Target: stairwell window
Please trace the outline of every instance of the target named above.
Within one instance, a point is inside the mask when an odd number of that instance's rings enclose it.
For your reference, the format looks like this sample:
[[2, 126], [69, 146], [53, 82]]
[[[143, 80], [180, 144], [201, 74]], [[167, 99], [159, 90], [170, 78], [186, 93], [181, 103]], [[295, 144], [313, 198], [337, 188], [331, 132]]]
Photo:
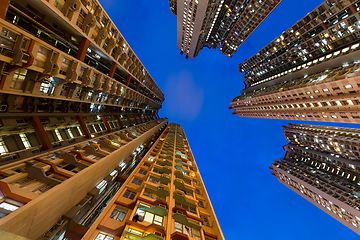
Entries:
[[19, 135], [22, 141], [22, 142], [24, 145], [26, 149], [31, 148], [31, 145], [26, 135], [27, 134], [20, 133]]
[[79, 126], [76, 127], [81, 137], [82, 136], [83, 136], [82, 130], [81, 130]]
[[70, 128], [67, 128], [66, 131], [68, 134], [70, 138], [74, 138], [74, 136]]
[[0, 137], [0, 155], [2, 155], [8, 153], [8, 150], [6, 145], [2, 137]]
[[105, 190], [107, 185], [107, 181], [105, 180], [103, 180], [95, 187], [99, 189], [99, 195]]
[[62, 141], [63, 139], [58, 129], [55, 129], [55, 133], [59, 141]]

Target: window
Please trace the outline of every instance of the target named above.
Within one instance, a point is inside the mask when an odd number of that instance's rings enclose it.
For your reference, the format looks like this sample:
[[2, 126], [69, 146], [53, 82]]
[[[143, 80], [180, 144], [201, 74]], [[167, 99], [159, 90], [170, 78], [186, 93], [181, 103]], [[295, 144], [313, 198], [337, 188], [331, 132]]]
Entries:
[[204, 208], [205, 208], [204, 205], [203, 201], [198, 200], [200, 201], [198, 201], [198, 206]]
[[113, 170], [110, 174], [111, 177], [112, 175], [112, 182], [118, 175], [118, 171], [117, 170]]
[[81, 137], [82, 136], [83, 136], [82, 130], [81, 130], [79, 126], [76, 127]]
[[4, 141], [2, 137], [0, 137], [0, 155], [8, 153], [8, 150]]
[[5, 202], [3, 202], [0, 204], [0, 208], [10, 211], [14, 211], [18, 209], [19, 207], [16, 206]]
[[34, 62], [34, 66], [41, 67], [39, 68], [44, 68], [45, 66], [47, 55], [48, 57], [49, 50], [41, 46], [40, 47], [37, 54], [35, 59]]
[[120, 221], [123, 221], [127, 213], [127, 210], [120, 207], [116, 207], [113, 211], [110, 216], [110, 218]]
[[140, 203], [136, 212], [136, 214], [142, 217], [143, 217], [144, 221], [151, 223], [153, 223], [162, 226], [163, 218], [162, 216], [146, 211], [151, 208], [150, 206]]
[[82, 28], [82, 26], [86, 16], [86, 12], [82, 9], [81, 8], [80, 13], [78, 17], [76, 25], [80, 28]]
[[140, 186], [142, 182], [142, 181], [136, 178], [133, 178], [135, 179], [131, 182], [135, 184], [136, 184]]
[[200, 231], [196, 229], [190, 227], [182, 224], [178, 222], [175, 222], [174, 229], [174, 230], [185, 234], [199, 240], [201, 239]]
[[7, 215], [16, 210], [20, 207], [17, 206], [6, 202], [2, 202], [0, 205], [0, 218], [7, 216]]
[[65, 1], [63, 0], [55, 0], [54, 6], [60, 10], [61, 12], [63, 9], [63, 5], [64, 7]]
[[161, 182], [157, 180], [157, 179], [152, 176], [151, 176], [148, 181], [155, 184], [160, 185], [161, 183]]
[[140, 174], [145, 175], [147, 174], [146, 171], [144, 171], [140, 169], [139, 172]]
[[26, 149], [30, 148], [31, 146], [31, 145], [26, 135], [27, 134], [20, 133], [19, 135]]
[[66, 130], [70, 138], [74, 138], [74, 136], [70, 128], [67, 128]]
[[175, 202], [175, 204], [176, 206], [184, 208], [185, 210], [192, 213], [197, 214], [196, 209], [194, 207], [188, 206], [184, 204], [178, 203], [180, 202]]
[[107, 185], [107, 181], [105, 180], [103, 180], [95, 187], [99, 189], [99, 194], [100, 194], [105, 190]]
[[128, 190], [124, 193], [123, 197], [133, 200], [135, 198], [136, 194], [137, 193]]
[[127, 164], [127, 163], [123, 161], [119, 163], [119, 167], [121, 168], [121, 172], [122, 171], [126, 168]]
[[203, 221], [203, 225], [206, 226], [210, 227], [210, 225], [208, 217], [200, 215], [200, 216]]
[[196, 194], [201, 194], [199, 189], [196, 188], [195, 191]]
[[[129, 232], [136, 235], [141, 236], [145, 235], [143, 234], [145, 233], [131, 228], [129, 228], [128, 231]], [[128, 239], [127, 237], [126, 239]]]
[[42, 81], [39, 91], [45, 94], [47, 94], [50, 88], [50, 82], [44, 81], [43, 83]]
[[18, 69], [14, 72], [13, 79], [11, 83], [10, 88], [17, 89], [21, 89], [23, 88], [23, 84], [27, 73], [27, 70], [25, 69], [19, 68], [21, 69]]
[[113, 236], [102, 233], [98, 233], [94, 240], [113, 240], [114, 238]]
[[98, 35], [99, 30], [100, 30], [99, 26], [96, 26], [93, 31], [92, 35], [92, 39], [95, 39]]
[[59, 141], [62, 141], [63, 139], [58, 129], [55, 129], [55, 133]]

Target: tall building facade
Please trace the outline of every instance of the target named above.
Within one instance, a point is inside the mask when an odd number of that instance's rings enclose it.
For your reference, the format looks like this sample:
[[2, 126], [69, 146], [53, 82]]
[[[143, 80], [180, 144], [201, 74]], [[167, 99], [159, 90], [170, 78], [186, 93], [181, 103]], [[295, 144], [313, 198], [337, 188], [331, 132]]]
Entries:
[[0, 14], [0, 67], [1, 71], [0, 90], [0, 126], [1, 160], [6, 161], [29, 156], [36, 152], [41, 152], [71, 143], [82, 137], [90, 138], [104, 132], [110, 132], [157, 118], [157, 112], [162, 106], [164, 95], [101, 6], [97, 1], [69, 1], [47, 0], [41, 1], [23, 0], [3, 1]]
[[0, 215], [0, 227], [5, 233], [0, 232], [0, 239], [6, 239], [3, 234], [11, 233], [31, 239], [47, 240], [80, 239], [86, 232], [88, 228], [98, 216], [121, 187], [126, 179], [133, 171], [167, 125], [167, 119], [158, 119], [109, 133], [105, 133], [100, 136], [82, 140], [72, 144], [19, 160], [0, 166], [1, 175], [0, 184], [1, 192]]
[[272, 173], [280, 182], [358, 234], [360, 234], [360, 207], [359, 203], [360, 193], [360, 176], [359, 172], [360, 168], [360, 153], [359, 144], [360, 130], [351, 128], [334, 127], [299, 124], [289, 124], [289, 126], [284, 126], [284, 136], [290, 143], [284, 146], [286, 153], [284, 158], [279, 161], [275, 161], [270, 168], [273, 172]]
[[294, 25], [249, 59], [239, 66], [240, 73], [244, 73], [245, 87], [241, 95], [231, 101], [229, 109], [234, 109], [233, 114], [242, 117], [266, 118], [315, 121], [359, 123], [358, 106], [360, 100], [358, 95], [360, 82], [358, 75], [359, 66], [360, 18], [358, 13], [360, 4], [358, 1], [326, 1]]
[[124, 186], [109, 203], [107, 207], [86, 233], [83, 239], [92, 239], [125, 240], [134, 239], [175, 240], [185, 239], [212, 240], [223, 240], [224, 238], [192, 153], [184, 132], [180, 125], [172, 123], [168, 125], [162, 134], [149, 150], [131, 176], [125, 181]]
[[[182, 128], [174, 123], [168, 127], [168, 119], [157, 116], [164, 100], [164, 95], [97, 0], [39, 0], [2, 1], [0, 8], [0, 204], [0, 239], [76, 240], [81, 239], [188, 239], [224, 239], [202, 182]], [[99, 222], [108, 220], [104, 214], [115, 209], [119, 210], [109, 218], [114, 221], [110, 225]], [[152, 176], [144, 171], [150, 171], [149, 165], [154, 165]], [[151, 215], [154, 221], [148, 224]], [[120, 220], [125, 211], [124, 221]], [[145, 234], [139, 237], [139, 231]]]
[[261, 23], [277, 6], [282, 0], [271, 0], [267, 1], [255, 0], [251, 1], [239, 0], [185, 0], [169, 0], [169, 6], [171, 11], [177, 18], [177, 47], [182, 55], [185, 53], [186, 58], [192, 58], [197, 57], [198, 53], [205, 47], [216, 49], [220, 47], [220, 51], [226, 56], [231, 57], [238, 48], [247, 38]]

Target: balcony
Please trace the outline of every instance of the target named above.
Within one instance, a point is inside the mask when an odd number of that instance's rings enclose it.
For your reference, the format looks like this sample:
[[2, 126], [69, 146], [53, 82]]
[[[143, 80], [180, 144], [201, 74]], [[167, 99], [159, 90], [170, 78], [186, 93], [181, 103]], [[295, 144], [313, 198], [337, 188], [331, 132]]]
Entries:
[[164, 238], [162, 237], [151, 233], [144, 236], [138, 235], [134, 233], [124, 230], [124, 232], [122, 233], [124, 233], [126, 238], [132, 240], [163, 240]]

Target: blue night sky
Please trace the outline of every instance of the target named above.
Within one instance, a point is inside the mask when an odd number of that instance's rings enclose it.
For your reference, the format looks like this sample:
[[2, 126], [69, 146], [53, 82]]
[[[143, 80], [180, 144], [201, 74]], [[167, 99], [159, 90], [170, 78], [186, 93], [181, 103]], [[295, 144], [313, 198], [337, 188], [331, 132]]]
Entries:
[[[242, 77], [238, 72], [238, 64], [249, 58], [324, 1], [320, 0], [284, 0], [245, 42], [231, 58], [224, 57], [220, 52], [204, 48], [196, 59], [185, 59], [176, 46], [177, 35], [176, 18], [169, 10], [168, 1], [155, 1], [137, 0], [125, 1], [111, 0], [99, 0], [132, 48], [164, 93], [166, 99], [159, 113], [160, 117], [168, 117], [170, 122], [180, 123], [186, 134], [224, 235], [227, 240], [256, 239], [296, 240], [301, 239], [344, 239], [357, 238], [358, 235], [276, 180], [268, 168], [274, 160], [280, 159], [285, 153], [281, 147], [287, 143], [283, 136], [281, 127], [290, 121], [284, 120], [254, 119], [233, 116], [228, 108], [232, 99], [239, 95], [244, 86]], [[325, 125], [358, 127], [355, 125], [327, 124]], [[312, 122], [319, 125], [325, 123]]]

